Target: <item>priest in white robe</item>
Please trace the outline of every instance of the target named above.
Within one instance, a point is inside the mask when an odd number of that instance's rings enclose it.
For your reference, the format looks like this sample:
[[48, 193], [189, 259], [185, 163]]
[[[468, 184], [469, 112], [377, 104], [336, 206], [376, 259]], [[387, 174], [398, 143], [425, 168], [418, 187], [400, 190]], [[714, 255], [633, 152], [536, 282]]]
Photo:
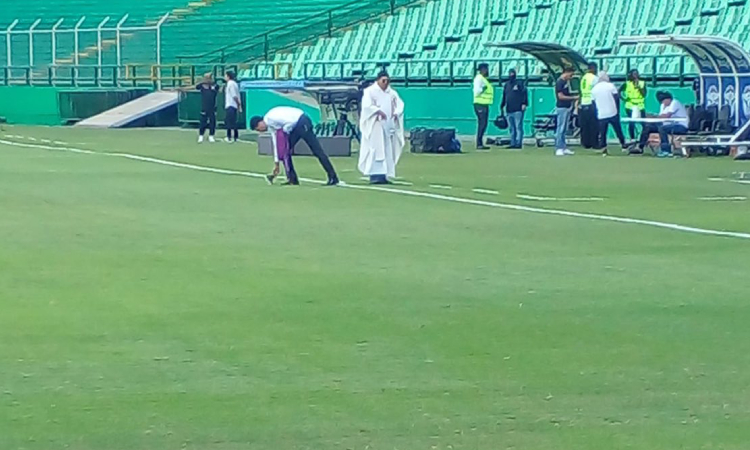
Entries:
[[389, 75], [385, 72], [381, 72], [374, 84], [364, 90], [360, 118], [361, 143], [358, 168], [361, 173], [369, 177], [371, 184], [388, 184], [388, 178], [396, 177], [396, 166], [402, 153], [405, 141], [404, 132], [404, 104], [394, 89], [390, 87]]

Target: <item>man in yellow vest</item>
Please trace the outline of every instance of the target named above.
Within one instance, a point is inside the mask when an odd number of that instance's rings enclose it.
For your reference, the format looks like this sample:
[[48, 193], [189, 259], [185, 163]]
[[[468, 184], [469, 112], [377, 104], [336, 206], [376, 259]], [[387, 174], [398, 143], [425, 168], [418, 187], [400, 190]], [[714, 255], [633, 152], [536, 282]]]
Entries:
[[597, 72], [598, 68], [595, 63], [590, 63], [586, 74], [582, 77], [580, 85], [580, 102], [579, 117], [581, 144], [584, 148], [589, 149], [599, 146], [599, 128], [596, 109], [592, 99], [592, 90], [598, 81]]
[[494, 88], [488, 79], [489, 73], [489, 65], [485, 63], [478, 64], [478, 72], [474, 80], [473, 86], [474, 108], [478, 121], [478, 129], [476, 139], [476, 145], [478, 150], [486, 150], [490, 148], [484, 145], [484, 137], [488, 124], [490, 106], [494, 103]]
[[[633, 111], [637, 109], [639, 111], [639, 115], [645, 117], [645, 102], [647, 90], [645, 81], [640, 80], [638, 71], [634, 69], [629, 72], [627, 81], [620, 89], [620, 96], [625, 98], [625, 110], [628, 117], [633, 117]], [[629, 135], [631, 140], [636, 139], [636, 134], [635, 123], [629, 123]]]

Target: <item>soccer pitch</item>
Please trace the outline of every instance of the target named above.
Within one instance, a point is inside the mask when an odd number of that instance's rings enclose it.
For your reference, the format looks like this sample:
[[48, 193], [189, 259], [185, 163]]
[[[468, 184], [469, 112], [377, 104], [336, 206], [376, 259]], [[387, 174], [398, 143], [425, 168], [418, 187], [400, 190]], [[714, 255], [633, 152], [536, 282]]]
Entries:
[[[268, 186], [258, 174], [270, 171], [271, 159], [258, 157], [254, 144], [196, 144], [195, 134], [182, 131], [4, 127], [0, 143], [0, 449], [142, 450], [147, 449], [438, 449], [599, 450], [746, 449], [750, 438], [750, 302], [747, 279], [750, 262], [750, 187], [738, 174], [750, 166], [726, 158], [679, 160], [586, 154], [556, 159], [549, 148], [444, 156], [406, 154], [399, 168], [402, 183], [383, 190], [369, 189], [356, 170], [356, 158], [332, 160], [346, 186], [327, 188], [308, 181], [299, 187]], [[296, 158], [299, 176], [323, 180], [323, 173], [314, 158]]]

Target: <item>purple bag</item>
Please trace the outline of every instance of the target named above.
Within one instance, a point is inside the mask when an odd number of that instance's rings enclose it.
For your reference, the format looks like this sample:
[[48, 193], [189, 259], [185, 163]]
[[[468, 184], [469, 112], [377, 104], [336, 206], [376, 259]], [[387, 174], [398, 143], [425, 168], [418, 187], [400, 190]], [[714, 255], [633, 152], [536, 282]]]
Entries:
[[276, 130], [276, 140], [278, 156], [279, 160], [283, 163], [287, 177], [291, 177], [291, 150], [289, 147], [289, 140], [287, 134], [283, 130], [279, 129], [280, 130]]
[[289, 143], [288, 138], [285, 132], [281, 129], [276, 130], [276, 139], [278, 155], [279, 160], [283, 160], [290, 154]]

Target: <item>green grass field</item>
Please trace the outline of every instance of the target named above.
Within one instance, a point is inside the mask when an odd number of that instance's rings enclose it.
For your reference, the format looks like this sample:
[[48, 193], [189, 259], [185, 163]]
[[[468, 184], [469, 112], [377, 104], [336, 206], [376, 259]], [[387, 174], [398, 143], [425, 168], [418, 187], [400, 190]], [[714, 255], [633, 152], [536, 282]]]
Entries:
[[[36, 146], [132, 154], [209, 167], [254, 172], [269, 172], [271, 160], [256, 156], [254, 144], [197, 146], [194, 133], [178, 131], [5, 127], [0, 152], [0, 449], [149, 450], [322, 449], [745, 450], [750, 442], [750, 330], [750, 239], [700, 234], [642, 225], [507, 209], [348, 187], [326, 188], [308, 182], [299, 187], [267, 186], [262, 179], [205, 172], [106, 155], [71, 153]], [[554, 159], [549, 149], [452, 156], [406, 155], [399, 169], [403, 180], [414, 184], [395, 189], [522, 206], [650, 220], [711, 230], [750, 231], [750, 185], [731, 181], [750, 166], [726, 158], [678, 160], [586, 154]], [[333, 160], [345, 182], [362, 184], [353, 158]], [[322, 179], [324, 175], [314, 159], [298, 158], [300, 176]], [[601, 201], [530, 200], [517, 197], [597, 198]], [[736, 197], [734, 201], [703, 198]]]

